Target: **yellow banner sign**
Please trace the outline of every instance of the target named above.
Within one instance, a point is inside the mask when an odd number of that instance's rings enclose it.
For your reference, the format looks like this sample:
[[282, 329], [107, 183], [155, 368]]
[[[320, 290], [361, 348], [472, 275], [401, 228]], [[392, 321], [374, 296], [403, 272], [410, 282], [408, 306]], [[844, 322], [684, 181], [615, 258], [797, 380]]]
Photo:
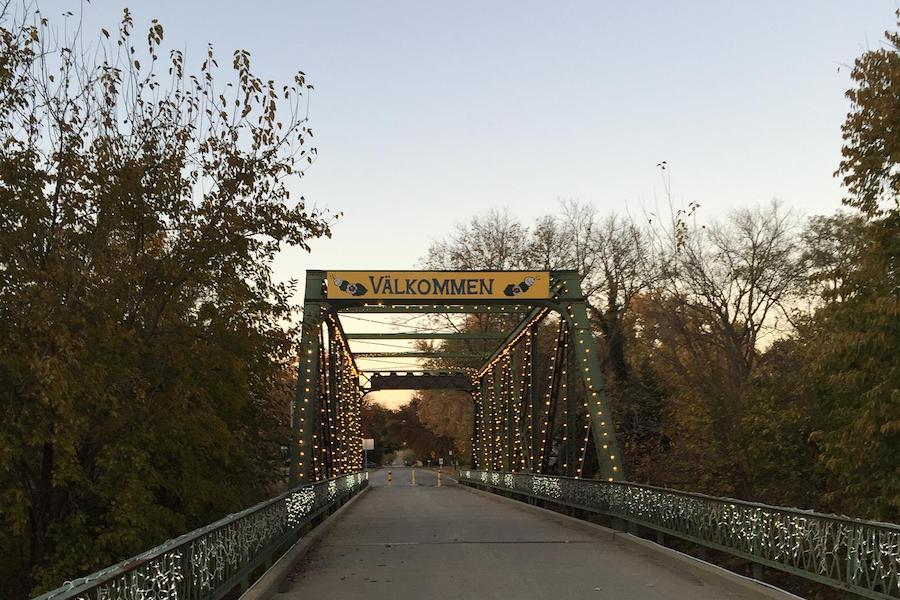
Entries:
[[454, 272], [434, 271], [413, 272], [409, 271], [329, 271], [327, 275], [327, 297], [332, 299], [391, 300], [416, 300], [541, 299], [549, 298], [550, 276], [548, 272], [530, 272], [522, 271], [492, 272], [458, 271]]

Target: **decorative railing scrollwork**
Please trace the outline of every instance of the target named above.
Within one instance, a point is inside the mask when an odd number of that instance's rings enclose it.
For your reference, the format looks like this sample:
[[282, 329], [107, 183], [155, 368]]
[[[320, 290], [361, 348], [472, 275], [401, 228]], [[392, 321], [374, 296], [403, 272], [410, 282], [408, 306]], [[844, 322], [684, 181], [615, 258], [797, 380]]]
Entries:
[[297, 488], [165, 543], [144, 553], [92, 574], [70, 582], [35, 599], [44, 600], [217, 600], [241, 583], [246, 584], [251, 572], [278, 557], [277, 552], [302, 536], [302, 528], [318, 516], [353, 496], [367, 485], [367, 473], [352, 473]]
[[900, 526], [851, 518], [623, 482], [612, 482], [520, 473], [503, 473], [469, 470], [462, 470], [460, 482], [506, 491], [563, 505], [603, 514], [716, 549], [748, 560], [867, 597], [881, 600], [900, 598]]

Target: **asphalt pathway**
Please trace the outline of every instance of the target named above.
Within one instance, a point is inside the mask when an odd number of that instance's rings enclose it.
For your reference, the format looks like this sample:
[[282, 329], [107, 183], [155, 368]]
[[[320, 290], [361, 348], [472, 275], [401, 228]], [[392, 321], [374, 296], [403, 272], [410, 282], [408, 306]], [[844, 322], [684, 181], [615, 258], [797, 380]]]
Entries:
[[714, 578], [696, 576], [666, 557], [570, 526], [526, 506], [521, 507], [462, 489], [445, 475], [442, 487], [436, 487], [436, 473], [416, 469], [417, 486], [411, 486], [411, 468], [393, 468], [393, 485], [387, 486], [387, 469], [370, 472], [370, 491], [360, 498], [304, 558], [291, 575], [288, 591], [274, 596], [278, 600], [296, 600], [312, 598], [385, 600], [418, 599], [553, 599], [578, 598], [621, 600], [666, 598], [699, 600], [756, 599], [765, 596], [719, 584]]

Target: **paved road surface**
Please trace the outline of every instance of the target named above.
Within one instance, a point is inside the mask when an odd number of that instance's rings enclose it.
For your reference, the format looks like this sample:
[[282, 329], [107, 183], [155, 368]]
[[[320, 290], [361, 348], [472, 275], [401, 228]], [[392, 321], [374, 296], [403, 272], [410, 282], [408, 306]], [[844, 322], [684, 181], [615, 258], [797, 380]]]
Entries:
[[405, 599], [551, 599], [584, 598], [602, 600], [629, 600], [665, 598], [697, 600], [762, 598], [752, 592], [721, 587], [715, 580], [703, 580], [681, 568], [669, 559], [571, 527], [526, 506], [518, 507], [502, 500], [487, 497], [459, 488], [445, 477], [445, 487], [435, 487], [435, 473], [416, 469], [418, 487], [409, 486], [411, 469], [393, 467], [394, 486], [386, 487], [386, 470], [371, 472], [371, 489], [349, 509], [292, 573], [289, 592], [276, 595], [275, 600], [328, 599], [400, 600]]

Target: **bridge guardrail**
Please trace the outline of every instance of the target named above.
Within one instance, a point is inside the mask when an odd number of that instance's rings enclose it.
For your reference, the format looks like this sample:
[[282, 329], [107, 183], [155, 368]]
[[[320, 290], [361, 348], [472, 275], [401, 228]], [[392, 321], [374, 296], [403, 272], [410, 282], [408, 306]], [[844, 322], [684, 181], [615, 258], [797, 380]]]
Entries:
[[900, 598], [900, 526], [833, 515], [624, 482], [611, 482], [532, 474], [460, 470], [460, 482], [513, 493], [587, 511], [599, 513], [734, 555], [760, 565], [771, 567], [866, 597], [880, 600]]
[[239, 585], [247, 589], [250, 574], [264, 564], [269, 565], [280, 556], [281, 550], [301, 537], [304, 526], [362, 490], [368, 483], [367, 473], [361, 472], [333, 478], [295, 488], [285, 493], [164, 543], [148, 551], [90, 575], [68, 582], [56, 589], [39, 596], [34, 600], [132, 600], [151, 599], [178, 600], [217, 600]]

